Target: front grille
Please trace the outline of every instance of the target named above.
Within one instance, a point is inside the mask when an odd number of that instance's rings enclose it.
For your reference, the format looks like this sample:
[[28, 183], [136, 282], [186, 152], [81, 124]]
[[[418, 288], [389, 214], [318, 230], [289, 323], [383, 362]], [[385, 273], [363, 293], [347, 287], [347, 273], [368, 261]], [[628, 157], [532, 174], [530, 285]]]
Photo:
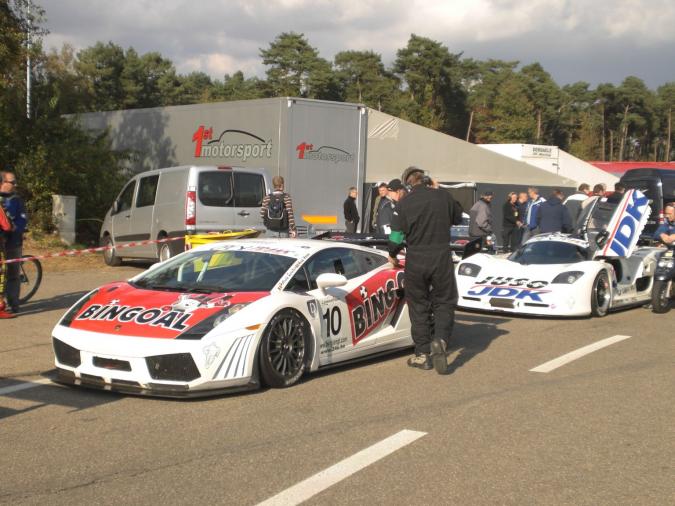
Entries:
[[124, 371], [131, 371], [131, 364], [127, 361], [112, 359], [95, 356], [93, 358], [93, 365], [98, 367], [111, 370]]
[[516, 306], [514, 306], [514, 301], [510, 299], [495, 297], [494, 297], [489, 300], [489, 302], [492, 307], [507, 308], [512, 309]]
[[53, 347], [55, 355], [59, 363], [72, 367], [78, 367], [81, 363], [81, 356], [79, 350], [53, 337]]
[[200, 377], [199, 371], [190, 353], [182, 353], [180, 354], [175, 354], [147, 357], [146, 361], [150, 375], [154, 380], [183, 381], [191, 381]]
[[480, 302], [481, 299], [477, 297], [462, 296], [462, 297], [464, 300], [468, 300]]
[[538, 303], [524, 303], [524, 306], [535, 307], [549, 307], [549, 305], [548, 304]]

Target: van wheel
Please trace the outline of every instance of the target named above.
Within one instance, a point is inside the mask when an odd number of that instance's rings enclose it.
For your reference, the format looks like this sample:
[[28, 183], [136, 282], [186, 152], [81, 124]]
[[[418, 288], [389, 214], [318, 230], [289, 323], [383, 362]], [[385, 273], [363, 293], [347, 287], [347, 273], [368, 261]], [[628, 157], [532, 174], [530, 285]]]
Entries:
[[[179, 249], [179, 243], [182, 241], [171, 241], [169, 242], [165, 242], [158, 245], [157, 255], [160, 262], [167, 260], [175, 256], [181, 252]], [[162, 235], [158, 237], [159, 240], [163, 239], [167, 239], [167, 235]]]
[[611, 298], [611, 290], [607, 271], [603, 270], [598, 273], [593, 283], [591, 291], [591, 316], [602, 317], [607, 315], [609, 309]]
[[122, 259], [118, 256], [116, 254], [114, 247], [113, 242], [110, 236], [105, 236], [101, 243], [102, 246], [106, 246], [109, 248], [103, 251], [103, 257], [104, 261], [108, 266], [112, 266], [116, 267], [121, 265]]

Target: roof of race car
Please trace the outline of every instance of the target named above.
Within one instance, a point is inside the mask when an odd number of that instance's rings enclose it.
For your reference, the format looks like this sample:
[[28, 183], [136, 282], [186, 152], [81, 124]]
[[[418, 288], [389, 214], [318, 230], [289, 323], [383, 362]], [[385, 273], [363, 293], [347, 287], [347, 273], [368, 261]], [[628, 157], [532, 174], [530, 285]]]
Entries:
[[225, 251], [243, 251], [273, 254], [297, 258], [306, 257], [308, 253], [313, 253], [328, 248], [343, 247], [373, 252], [376, 251], [384, 256], [384, 252], [370, 248], [353, 244], [347, 242], [300, 239], [282, 238], [257, 238], [255, 239], [241, 239], [216, 242], [205, 244], [193, 249], [192, 251], [208, 251], [212, 250]]
[[544, 234], [537, 235], [528, 240], [527, 243], [544, 242], [562, 242], [584, 248], [589, 248], [590, 245], [588, 241], [562, 233], [550, 233]]

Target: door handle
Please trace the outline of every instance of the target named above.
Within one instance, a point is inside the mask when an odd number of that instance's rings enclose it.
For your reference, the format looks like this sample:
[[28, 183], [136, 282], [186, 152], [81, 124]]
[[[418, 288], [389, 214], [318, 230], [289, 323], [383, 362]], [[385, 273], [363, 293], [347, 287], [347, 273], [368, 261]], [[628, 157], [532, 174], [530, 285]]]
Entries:
[[248, 216], [251, 214], [247, 211], [243, 210], [238, 213], [236, 213], [240, 216]]

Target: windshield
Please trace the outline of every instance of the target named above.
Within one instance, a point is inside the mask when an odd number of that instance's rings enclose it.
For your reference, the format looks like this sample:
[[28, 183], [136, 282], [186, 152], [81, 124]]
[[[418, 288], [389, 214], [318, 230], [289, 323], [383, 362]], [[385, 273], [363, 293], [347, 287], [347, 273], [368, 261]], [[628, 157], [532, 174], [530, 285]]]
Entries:
[[141, 275], [132, 284], [140, 288], [160, 290], [179, 291], [202, 293], [223, 292], [270, 291], [295, 261], [294, 258], [280, 255], [246, 251], [207, 250], [192, 252], [178, 256]]
[[529, 242], [522, 246], [515, 252], [508, 257], [509, 260], [522, 264], [564, 264], [580, 262], [588, 259], [588, 253], [586, 249], [576, 245], [568, 243], [555, 241], [539, 241], [537, 242]]

